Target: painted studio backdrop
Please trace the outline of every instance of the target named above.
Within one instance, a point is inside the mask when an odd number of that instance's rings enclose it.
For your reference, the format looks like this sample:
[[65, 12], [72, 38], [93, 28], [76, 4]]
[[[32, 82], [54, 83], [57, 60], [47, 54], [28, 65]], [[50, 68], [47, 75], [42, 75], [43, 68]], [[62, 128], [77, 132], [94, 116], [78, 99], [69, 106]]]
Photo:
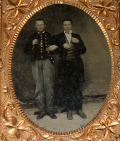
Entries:
[[[84, 64], [84, 68], [85, 82], [82, 88], [83, 100], [84, 102], [86, 98], [89, 98], [88, 102], [89, 101], [95, 96], [99, 98], [103, 97], [105, 98], [109, 88], [111, 72], [111, 61], [109, 49], [105, 38], [104, 35], [99, 27], [95, 21], [87, 14], [83, 11], [79, 9], [72, 6], [64, 5], [53, 5], [45, 8], [36, 13], [33, 17], [30, 18], [21, 31], [18, 37], [14, 48], [12, 62], [12, 78], [13, 82], [14, 90], [18, 99], [23, 102], [29, 102], [34, 101], [35, 85], [32, 75], [31, 66], [31, 58], [29, 55], [25, 55], [23, 51], [24, 51], [24, 47], [28, 36], [37, 31], [36, 30], [34, 26], [35, 19], [42, 18], [45, 20], [46, 27], [45, 29], [49, 32], [54, 34], [54, 35], [58, 34], [62, 32], [62, 20], [66, 18], [71, 18], [73, 21], [73, 27], [72, 29], [73, 33], [81, 34], [80, 35], [87, 49], [86, 53], [85, 54], [81, 56]], [[57, 74], [59, 55], [54, 55], [55, 63], [55, 70], [56, 74], [55, 81], [55, 96], [57, 102], [57, 97], [60, 97], [57, 95], [58, 85]]]

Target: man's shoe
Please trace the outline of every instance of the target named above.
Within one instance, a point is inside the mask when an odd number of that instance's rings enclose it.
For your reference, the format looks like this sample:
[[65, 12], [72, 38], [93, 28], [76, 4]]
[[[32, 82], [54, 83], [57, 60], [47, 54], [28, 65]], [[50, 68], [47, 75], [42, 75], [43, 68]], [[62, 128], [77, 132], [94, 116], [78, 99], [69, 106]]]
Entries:
[[72, 110], [68, 110], [67, 113], [67, 118], [68, 120], [72, 120], [73, 119]]
[[42, 119], [46, 114], [47, 113], [39, 113], [36, 119]]
[[79, 114], [81, 118], [86, 119], [87, 117], [83, 112], [82, 110], [78, 110], [77, 112], [78, 116]]
[[36, 115], [40, 114], [40, 111], [36, 111], [35, 113], [34, 111], [34, 115]]
[[57, 117], [53, 112], [49, 112], [48, 115], [49, 116], [53, 119], [56, 119]]

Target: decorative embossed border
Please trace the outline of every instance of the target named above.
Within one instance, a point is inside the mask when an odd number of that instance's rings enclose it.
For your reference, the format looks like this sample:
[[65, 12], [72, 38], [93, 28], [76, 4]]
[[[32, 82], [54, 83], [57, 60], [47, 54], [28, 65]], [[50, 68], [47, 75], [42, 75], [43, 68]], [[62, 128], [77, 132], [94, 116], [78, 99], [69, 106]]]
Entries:
[[[120, 63], [119, 40], [119, 10], [120, 0], [0, 0], [0, 46], [0, 84], [1, 82], [0, 89], [0, 121], [1, 119], [0, 126], [0, 141], [5, 141], [9, 140], [16, 141], [18, 140], [23, 141], [39, 141], [43, 140], [58, 141], [71, 141], [75, 140], [84, 141], [116, 141], [120, 140]], [[110, 52], [111, 58], [111, 71], [112, 69], [110, 87], [106, 98], [102, 107], [99, 111], [97, 115], [84, 127], [75, 130], [70, 132], [60, 132], [60, 133], [48, 131], [41, 128], [36, 125], [25, 115], [20, 106], [15, 95], [12, 82], [11, 69], [11, 65], [13, 49], [17, 38], [19, 33], [23, 27], [26, 22], [37, 12], [42, 9], [53, 4], [66, 4], [74, 6], [84, 11], [92, 17], [100, 27], [104, 34], [108, 44]]]

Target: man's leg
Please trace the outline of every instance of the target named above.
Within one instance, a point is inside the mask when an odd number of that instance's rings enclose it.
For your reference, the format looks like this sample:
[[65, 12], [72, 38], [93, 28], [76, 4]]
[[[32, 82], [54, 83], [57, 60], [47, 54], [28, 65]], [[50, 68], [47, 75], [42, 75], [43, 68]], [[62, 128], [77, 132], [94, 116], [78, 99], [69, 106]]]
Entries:
[[62, 83], [62, 87], [64, 91], [64, 97], [63, 97], [65, 100], [65, 108], [67, 112], [67, 118], [68, 120], [72, 120], [73, 118], [72, 109], [73, 111], [73, 94], [71, 84], [71, 79], [69, 75], [66, 75], [61, 82]]
[[54, 71], [54, 67], [50, 60], [48, 59], [46, 60], [44, 60], [43, 67], [44, 84], [45, 91], [46, 97], [46, 110], [48, 114], [51, 118], [57, 118], [54, 113], [54, 76], [55, 72]]
[[72, 109], [73, 111], [73, 93], [71, 88], [69, 84], [69, 87], [67, 84], [67, 87], [65, 89], [65, 97], [66, 101], [65, 99], [66, 103], [67, 115], [67, 119], [70, 120], [74, 119], [73, 118]]
[[82, 108], [82, 93], [80, 89], [78, 87], [75, 91], [75, 88], [73, 92], [74, 94], [74, 105], [76, 110], [81, 110]]
[[74, 105], [78, 115], [80, 115], [80, 117], [85, 118], [83, 119], [87, 118], [85, 114], [83, 113], [82, 108], [82, 93], [79, 87], [78, 89], [74, 90]]
[[43, 76], [43, 70], [42, 66], [43, 68], [43, 64], [42, 60], [36, 60], [32, 65], [32, 72], [34, 80], [36, 84], [35, 93], [35, 99], [37, 104], [39, 108], [40, 113], [45, 113], [45, 96], [44, 91]]
[[73, 111], [73, 97], [72, 82], [73, 68], [73, 62], [68, 62], [65, 69], [64, 76], [64, 77], [62, 81], [63, 83], [62, 82], [63, 86], [64, 94], [65, 102], [67, 113], [67, 118], [68, 120], [72, 120], [73, 118], [72, 109]]

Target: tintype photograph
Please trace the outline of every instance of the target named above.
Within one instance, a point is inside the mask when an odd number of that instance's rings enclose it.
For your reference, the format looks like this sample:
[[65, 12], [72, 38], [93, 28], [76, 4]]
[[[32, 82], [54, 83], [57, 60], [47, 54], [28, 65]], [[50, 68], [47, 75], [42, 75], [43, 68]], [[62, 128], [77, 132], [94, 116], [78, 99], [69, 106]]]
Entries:
[[16, 96], [23, 110], [30, 120], [31, 120], [36, 124], [44, 129], [51, 131], [58, 132], [66, 132], [74, 130], [84, 126], [98, 113], [107, 95], [110, 83], [111, 73], [111, 61], [109, 48], [107, 42], [103, 33], [97, 23], [86, 13], [84, 11], [72, 6], [64, 4], [63, 5], [57, 4], [44, 8], [32, 16], [27, 22], [22, 29], [16, 41], [12, 57], [12, 69], [11, 67], [13, 85]]

